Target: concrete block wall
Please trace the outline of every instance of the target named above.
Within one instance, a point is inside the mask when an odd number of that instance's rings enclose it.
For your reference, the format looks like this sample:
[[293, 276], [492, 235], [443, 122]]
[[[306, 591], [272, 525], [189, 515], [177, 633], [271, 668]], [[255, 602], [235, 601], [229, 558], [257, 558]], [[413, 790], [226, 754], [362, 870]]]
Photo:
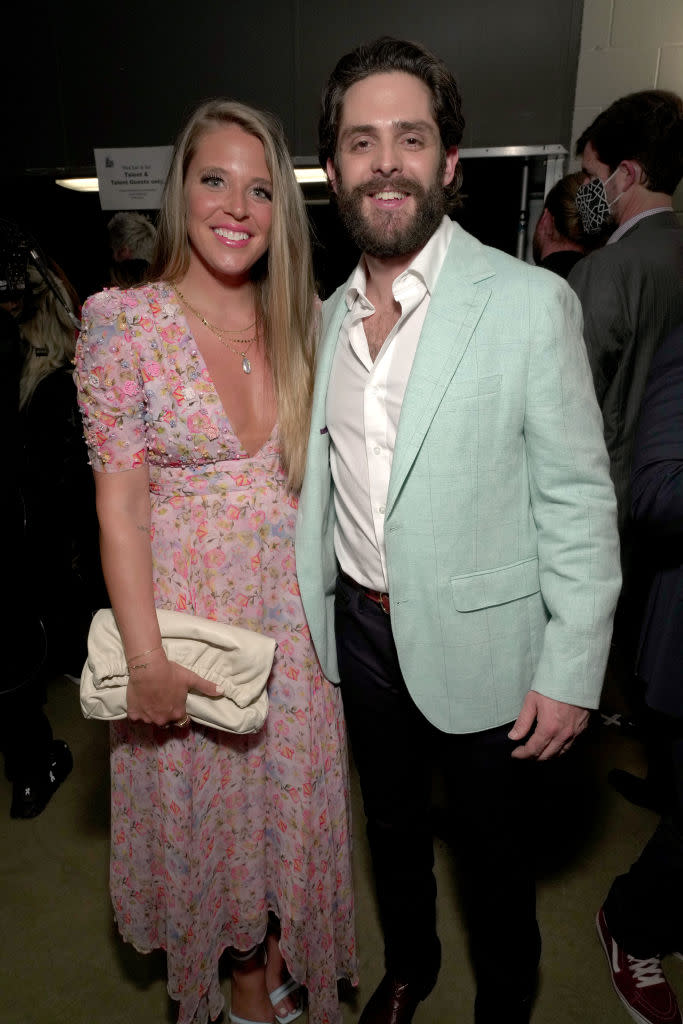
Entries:
[[[572, 170], [580, 165], [573, 157], [575, 141], [597, 114], [617, 98], [630, 92], [653, 88], [669, 89], [683, 96], [683, 0], [584, 0], [584, 7], [571, 146]], [[683, 218], [683, 186], [679, 186], [673, 202], [679, 216]]]

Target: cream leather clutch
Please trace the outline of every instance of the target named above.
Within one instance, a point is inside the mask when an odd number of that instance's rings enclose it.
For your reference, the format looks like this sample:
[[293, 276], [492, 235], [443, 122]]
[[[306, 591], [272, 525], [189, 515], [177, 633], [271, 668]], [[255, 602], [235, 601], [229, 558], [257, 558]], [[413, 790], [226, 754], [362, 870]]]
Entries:
[[[205, 679], [223, 685], [226, 695], [214, 698], [191, 692], [187, 696], [187, 715], [199, 724], [233, 733], [254, 733], [261, 728], [267, 716], [268, 704], [266, 684], [272, 665], [276, 644], [274, 640], [252, 631], [181, 612], [157, 610], [163, 648], [168, 658], [192, 670]], [[127, 665], [118, 628], [111, 609], [100, 609], [93, 618], [88, 637], [88, 657], [81, 676], [80, 693], [81, 707], [85, 717], [102, 721], [126, 718]]]

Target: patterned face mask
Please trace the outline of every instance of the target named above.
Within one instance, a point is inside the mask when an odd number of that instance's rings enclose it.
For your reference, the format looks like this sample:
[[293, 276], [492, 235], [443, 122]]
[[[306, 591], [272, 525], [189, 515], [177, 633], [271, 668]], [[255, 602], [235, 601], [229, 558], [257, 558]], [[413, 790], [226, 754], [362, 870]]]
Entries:
[[612, 217], [611, 208], [620, 196], [622, 192], [609, 204], [606, 193], [606, 185], [617, 173], [616, 171], [604, 181], [596, 177], [580, 186], [577, 190], [575, 198], [575, 204], [580, 216], [584, 232], [589, 235], [596, 234], [603, 230]]

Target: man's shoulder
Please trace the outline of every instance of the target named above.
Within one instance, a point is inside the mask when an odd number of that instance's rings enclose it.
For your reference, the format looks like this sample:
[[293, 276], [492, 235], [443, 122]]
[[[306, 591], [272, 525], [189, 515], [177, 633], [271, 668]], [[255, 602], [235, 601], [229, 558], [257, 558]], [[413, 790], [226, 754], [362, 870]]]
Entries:
[[624, 235], [616, 241], [589, 254], [572, 269], [568, 279], [572, 287], [580, 288], [584, 282], [597, 282], [606, 277], [619, 278], [623, 275], [630, 276], [641, 272], [648, 275], [661, 272], [668, 273], [671, 267], [677, 265], [683, 273], [683, 229], [673, 213], [655, 215], [639, 221]]
[[457, 265], [466, 275], [481, 274], [483, 268], [488, 268], [492, 286], [497, 289], [510, 287], [514, 289], [523, 288], [532, 293], [560, 293], [568, 290], [565, 281], [557, 274], [529, 263], [500, 249], [485, 244], [456, 224], [450, 247], [445, 260], [451, 266]]

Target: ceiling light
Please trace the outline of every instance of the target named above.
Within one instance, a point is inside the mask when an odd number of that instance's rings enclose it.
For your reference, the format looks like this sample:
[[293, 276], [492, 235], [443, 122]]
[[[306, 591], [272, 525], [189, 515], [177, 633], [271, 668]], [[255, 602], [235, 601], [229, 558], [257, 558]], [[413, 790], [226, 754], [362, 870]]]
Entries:
[[327, 177], [324, 171], [319, 167], [295, 167], [295, 175], [299, 184], [315, 184], [327, 182]]
[[73, 178], [56, 179], [56, 184], [66, 188], [82, 192], [95, 192], [99, 191], [98, 181], [97, 177], [75, 177]]
[[[97, 192], [99, 188], [97, 177], [74, 177], [72, 178], [66, 178], [56, 179], [56, 184], [69, 189], [82, 192]], [[318, 167], [299, 167], [295, 168], [295, 177], [299, 184], [323, 184], [327, 182], [327, 178], [324, 171]]]

